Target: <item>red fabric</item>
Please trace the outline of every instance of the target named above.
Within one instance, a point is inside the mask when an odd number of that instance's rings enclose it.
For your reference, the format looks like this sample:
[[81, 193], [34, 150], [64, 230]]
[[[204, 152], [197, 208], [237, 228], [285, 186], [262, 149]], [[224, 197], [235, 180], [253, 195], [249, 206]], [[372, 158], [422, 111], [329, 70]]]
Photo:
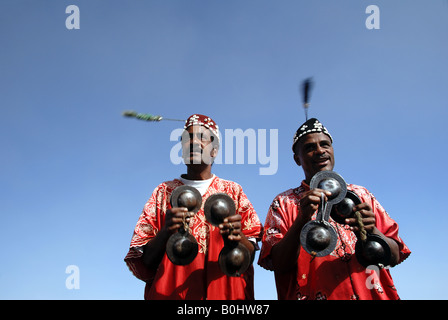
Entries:
[[[157, 234], [164, 224], [166, 210], [170, 208], [169, 199], [174, 189], [183, 183], [176, 179], [161, 184], [155, 189], [149, 201], [145, 204], [144, 209], [136, 225], [131, 242], [130, 249], [125, 261], [130, 269], [136, 277], [146, 282], [145, 299], [254, 299], [253, 284], [253, 265], [240, 277], [229, 277], [222, 273], [218, 264], [218, 256], [224, 244], [223, 239], [219, 232], [219, 228], [212, 226], [206, 221], [202, 207], [190, 221], [190, 231], [197, 240], [199, 247], [199, 252], [193, 262], [185, 266], [173, 265], [165, 254], [157, 270], [150, 270], [143, 265], [139, 248], [144, 245]], [[220, 192], [227, 193], [235, 202], [237, 213], [242, 216], [242, 232], [248, 237], [253, 237], [260, 240], [262, 227], [253, 207], [241, 187], [236, 183], [215, 177], [202, 198], [203, 205], [210, 195]]]
[[[313, 258], [302, 247], [300, 250], [297, 267], [290, 272], [275, 274], [278, 299], [400, 299], [390, 274], [386, 268], [378, 270], [379, 275], [373, 270], [364, 268], [357, 260], [354, 255], [357, 238], [353, 232], [346, 225], [338, 224], [330, 216], [330, 222], [337, 231], [338, 239], [335, 250], [329, 256]], [[282, 239], [300, 212], [299, 200], [304, 192], [309, 190], [309, 186], [303, 181], [301, 186], [295, 189], [291, 189], [277, 196], [270, 207], [265, 223], [259, 262], [261, 266], [269, 270], [273, 270], [270, 254], [272, 247]], [[387, 213], [371, 193], [363, 187], [354, 185], [348, 185], [348, 189], [353, 191], [360, 197], [362, 201], [370, 204], [376, 217], [376, 226], [385, 236], [393, 239], [398, 243], [400, 252], [400, 263], [408, 257], [411, 252], [398, 235], [398, 225]], [[315, 219], [315, 214], [311, 219]]]
[[219, 138], [219, 128], [215, 121], [214, 120], [207, 116], [199, 114], [192, 114], [186, 121], [184, 126], [184, 130], [191, 126], [196, 125], [200, 125], [205, 127], [211, 130], [215, 136]]

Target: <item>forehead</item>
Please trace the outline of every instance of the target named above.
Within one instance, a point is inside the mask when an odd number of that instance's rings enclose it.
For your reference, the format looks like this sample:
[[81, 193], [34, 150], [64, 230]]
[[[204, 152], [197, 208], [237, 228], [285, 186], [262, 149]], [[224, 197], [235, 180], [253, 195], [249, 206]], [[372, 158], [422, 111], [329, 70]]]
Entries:
[[325, 141], [331, 144], [331, 139], [325, 134], [320, 132], [318, 133], [314, 133], [308, 134], [304, 136], [300, 139], [296, 145], [296, 148], [300, 148], [301, 147], [308, 144], [318, 144]]
[[207, 128], [201, 125], [191, 125], [193, 126], [189, 126], [185, 131], [191, 133], [197, 133], [206, 134], [206, 133], [210, 134], [210, 129]]
[[320, 132], [316, 133], [314, 133], [308, 134], [302, 137], [299, 141], [299, 143], [305, 144], [305, 143], [325, 141], [329, 141], [331, 142], [330, 138], [325, 134]]

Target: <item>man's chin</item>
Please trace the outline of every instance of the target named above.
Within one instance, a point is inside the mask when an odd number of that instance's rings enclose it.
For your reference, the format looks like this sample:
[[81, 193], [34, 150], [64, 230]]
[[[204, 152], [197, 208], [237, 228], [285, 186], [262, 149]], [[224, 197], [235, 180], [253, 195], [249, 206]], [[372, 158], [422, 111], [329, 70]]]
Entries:
[[183, 159], [185, 164], [188, 165], [208, 165], [213, 163], [213, 158], [209, 158], [209, 159], [201, 157], [192, 157], [185, 159], [184, 157]]
[[317, 173], [317, 172], [326, 171], [332, 171], [334, 167], [333, 164], [327, 164], [329, 165], [322, 166], [318, 166], [314, 168], [315, 170], [314, 169], [314, 173], [313, 175]]
[[185, 164], [188, 165], [199, 165], [203, 163], [201, 158], [196, 158], [193, 157], [189, 158], [183, 158]]

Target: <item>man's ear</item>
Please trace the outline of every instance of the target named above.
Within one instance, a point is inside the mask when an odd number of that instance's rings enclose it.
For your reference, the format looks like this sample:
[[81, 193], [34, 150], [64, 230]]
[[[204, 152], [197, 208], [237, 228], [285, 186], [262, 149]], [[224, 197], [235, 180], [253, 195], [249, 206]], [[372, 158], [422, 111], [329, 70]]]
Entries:
[[301, 166], [301, 163], [298, 155], [294, 153], [293, 157], [294, 159], [294, 160], [298, 166]]
[[212, 134], [211, 137], [212, 144], [212, 148], [213, 148], [210, 153], [210, 156], [214, 158], [217, 156], [219, 149], [219, 142], [214, 134]]
[[210, 155], [213, 159], [214, 158], [217, 156], [218, 152], [218, 148], [214, 146], [210, 153]]

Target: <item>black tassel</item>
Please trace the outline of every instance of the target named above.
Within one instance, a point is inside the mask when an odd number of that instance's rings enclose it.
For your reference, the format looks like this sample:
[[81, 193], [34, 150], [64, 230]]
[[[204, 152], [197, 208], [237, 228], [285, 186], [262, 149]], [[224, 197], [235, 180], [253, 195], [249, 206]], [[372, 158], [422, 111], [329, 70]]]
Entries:
[[309, 101], [311, 93], [311, 90], [313, 86], [312, 78], [308, 78], [303, 81], [302, 85], [303, 105], [305, 112], [306, 120], [308, 120], [308, 113]]

